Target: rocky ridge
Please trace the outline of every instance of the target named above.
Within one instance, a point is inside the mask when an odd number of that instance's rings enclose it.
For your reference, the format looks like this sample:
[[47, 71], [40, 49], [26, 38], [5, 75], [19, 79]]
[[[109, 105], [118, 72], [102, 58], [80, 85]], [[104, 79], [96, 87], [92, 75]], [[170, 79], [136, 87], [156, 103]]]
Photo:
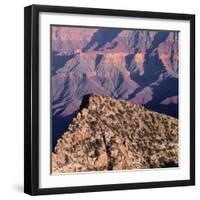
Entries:
[[93, 94], [111, 96], [112, 98], [126, 100], [132, 103], [142, 104], [147, 108], [151, 110], [173, 116], [178, 118], [178, 68], [179, 62], [178, 43], [179, 39], [178, 32], [174, 31], [159, 31], [109, 28], [76, 27], [58, 26], [52, 26], [52, 50], [51, 65], [52, 73], [52, 95], [53, 137], [52, 150], [55, 146], [57, 141], [66, 129], [66, 123], [69, 125], [74, 116], [76, 115], [84, 95]]
[[52, 154], [52, 173], [84, 172], [89, 171], [114, 170], [123, 170], [168, 167], [173, 167], [178, 166], [178, 120], [170, 116], [151, 111], [138, 104], [132, 104], [124, 100], [117, 100], [108, 96], [88, 95], [83, 97], [82, 105], [77, 115], [69, 126], [68, 129], [58, 141]]

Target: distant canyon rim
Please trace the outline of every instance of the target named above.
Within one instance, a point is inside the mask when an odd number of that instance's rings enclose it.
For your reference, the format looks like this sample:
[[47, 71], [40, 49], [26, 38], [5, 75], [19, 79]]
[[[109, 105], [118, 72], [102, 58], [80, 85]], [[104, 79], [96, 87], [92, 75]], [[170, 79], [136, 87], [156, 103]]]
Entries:
[[157, 31], [111, 28], [70, 27], [64, 26], [51, 26], [52, 36], [51, 62], [52, 78], [52, 123], [53, 135], [52, 150], [54, 150], [58, 140], [67, 130], [70, 125], [79, 112], [80, 107], [83, 97], [88, 94], [94, 94], [98, 95], [109, 96], [117, 100], [125, 100], [134, 105], [139, 103], [150, 110], [177, 118], [178, 118], [178, 69], [179, 65], [178, 48], [178, 41], [179, 39], [178, 32], [172, 31]]

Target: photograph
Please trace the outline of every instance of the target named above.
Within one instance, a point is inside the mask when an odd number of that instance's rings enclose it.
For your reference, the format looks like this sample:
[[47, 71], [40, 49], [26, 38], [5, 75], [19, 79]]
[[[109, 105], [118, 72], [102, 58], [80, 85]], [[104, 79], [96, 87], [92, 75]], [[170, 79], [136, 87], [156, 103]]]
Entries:
[[200, 63], [200, 59], [196, 59], [196, 53], [200, 55], [200, 45], [196, 45], [196, 35], [200, 36], [200, 26], [196, 26], [196, 20], [200, 18], [200, 8], [198, 0], [184, 1], [156, 1], [140, 0], [135, 3], [131, 0], [118, 1], [112, 0], [88, 1], [72, 0], [52, 0], [20, 1], [9, 0], [2, 1], [1, 8], [1, 78], [1, 135], [2, 143], [0, 172], [1, 200], [34, 200], [35, 195], [37, 200], [51, 199], [59, 200], [63, 199], [84, 200], [119, 200], [124, 199], [155, 200], [159, 199], [169, 200], [171, 194], [175, 200], [196, 200], [200, 193], [200, 176], [196, 176], [200, 165], [200, 145], [197, 144], [200, 139], [200, 123], [196, 123], [200, 117], [198, 110], [198, 102], [200, 102], [200, 89], [195, 88], [200, 84], [200, 67], [196, 67], [196, 61]]
[[31, 5], [25, 8], [24, 39], [25, 48], [24, 57], [24, 92], [24, 118], [26, 122], [24, 128], [24, 192], [33, 195], [107, 191], [195, 185], [195, 39], [195, 15], [183, 13], [172, 13], [131, 10], [123, 10], [42, 5]]
[[179, 168], [179, 65], [179, 30], [163, 30], [145, 29], [109, 27], [78, 26], [50, 24], [50, 61], [51, 75], [50, 79], [51, 113], [51, 174], [58, 174], [85, 172], [91, 172], [116, 170], [121, 171], [144, 169], [171, 168]]

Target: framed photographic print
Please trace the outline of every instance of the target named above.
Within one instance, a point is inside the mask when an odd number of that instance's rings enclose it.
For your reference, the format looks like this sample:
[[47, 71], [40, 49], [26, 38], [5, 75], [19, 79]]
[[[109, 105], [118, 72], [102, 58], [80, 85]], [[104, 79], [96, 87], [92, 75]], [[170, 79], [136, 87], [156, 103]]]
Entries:
[[190, 14], [182, 14], [86, 8], [33, 5], [25, 8], [25, 114], [24, 122], [25, 126], [24, 137], [24, 192], [33, 195], [118, 190], [162, 187], [195, 185], [195, 16]]

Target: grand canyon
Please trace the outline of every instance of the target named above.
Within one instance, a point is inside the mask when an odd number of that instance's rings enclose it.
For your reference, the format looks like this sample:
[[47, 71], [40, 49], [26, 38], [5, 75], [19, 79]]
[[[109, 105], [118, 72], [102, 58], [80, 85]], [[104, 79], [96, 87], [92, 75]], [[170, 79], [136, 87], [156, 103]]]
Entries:
[[[139, 30], [133, 29], [111, 28], [101, 28], [62, 26], [51, 25], [51, 69], [52, 147], [52, 171], [61, 173], [68, 172], [142, 168], [171, 167], [178, 166], [178, 67], [179, 63], [178, 56], [178, 32], [174, 31]], [[114, 125], [113, 124], [117, 124], [118, 132]], [[91, 163], [87, 160], [91, 158]], [[111, 141], [114, 141], [112, 146]]]

